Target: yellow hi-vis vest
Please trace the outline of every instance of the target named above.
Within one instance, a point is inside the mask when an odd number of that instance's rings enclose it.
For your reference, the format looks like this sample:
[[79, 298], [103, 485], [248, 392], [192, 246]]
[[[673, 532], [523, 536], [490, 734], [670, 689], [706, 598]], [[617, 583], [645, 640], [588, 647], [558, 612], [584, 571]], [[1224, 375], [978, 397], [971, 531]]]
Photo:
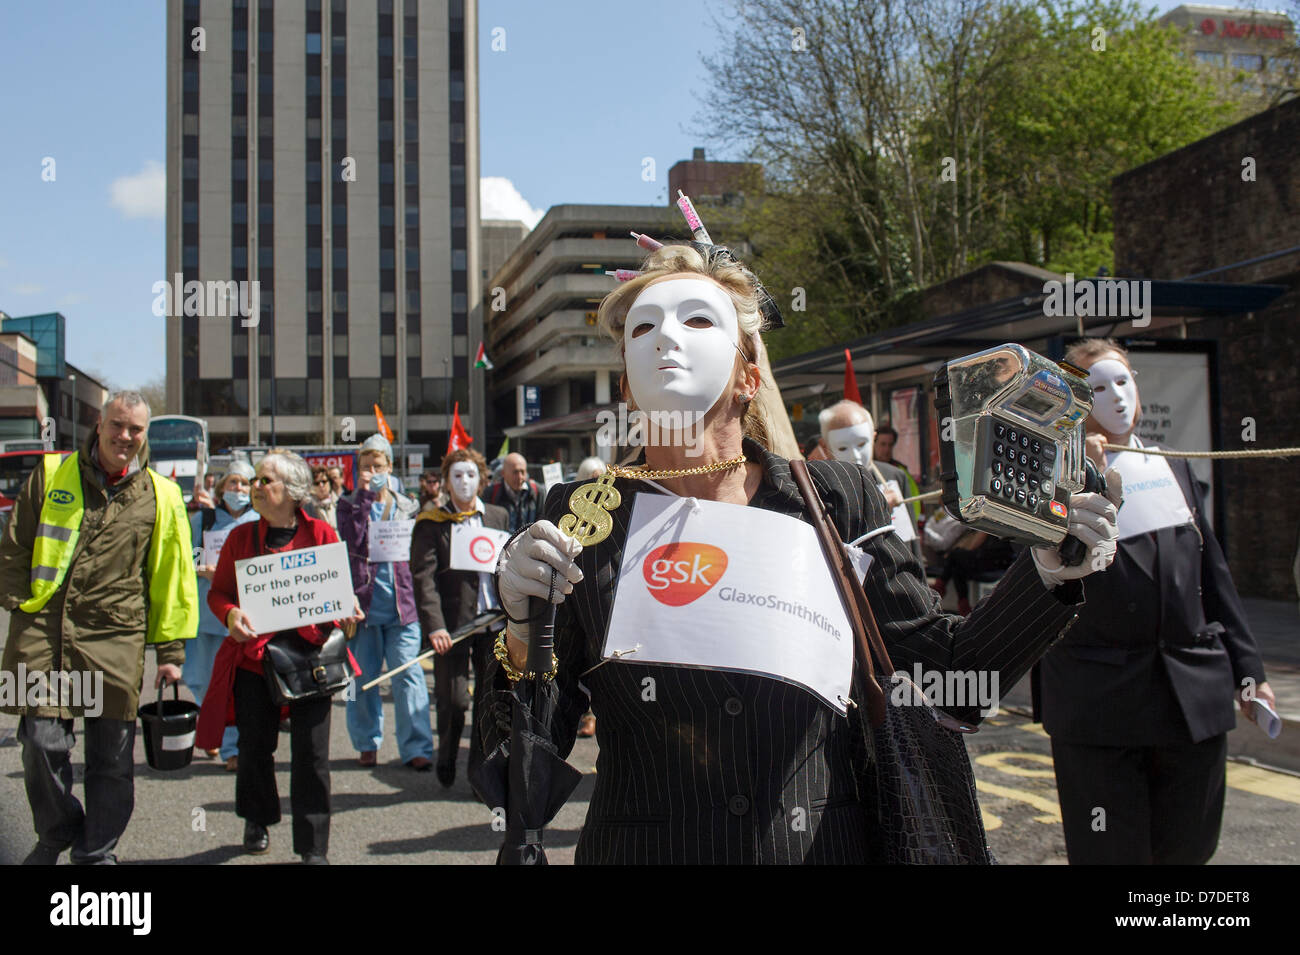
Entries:
[[[147, 643], [162, 643], [195, 637], [198, 625], [197, 584], [192, 555], [189, 524], [179, 486], [148, 468], [155, 492], [156, 514], [147, 563], [149, 585]], [[33, 550], [30, 577], [31, 597], [19, 605], [20, 610], [32, 614], [42, 609], [63, 584], [75, 552], [84, 511], [78, 452], [74, 452], [60, 462], [56, 455], [44, 455], [45, 488]]]

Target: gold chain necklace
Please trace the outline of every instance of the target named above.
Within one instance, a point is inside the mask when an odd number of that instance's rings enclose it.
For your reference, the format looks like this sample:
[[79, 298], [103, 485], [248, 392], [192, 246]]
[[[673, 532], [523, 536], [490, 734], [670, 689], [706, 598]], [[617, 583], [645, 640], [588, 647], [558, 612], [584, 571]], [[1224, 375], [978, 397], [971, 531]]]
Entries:
[[643, 465], [632, 468], [610, 465], [609, 470], [614, 476], [642, 480], [657, 480], [700, 475], [729, 470], [744, 464], [748, 458], [742, 454], [735, 458], [728, 460], [686, 469], [647, 471]]

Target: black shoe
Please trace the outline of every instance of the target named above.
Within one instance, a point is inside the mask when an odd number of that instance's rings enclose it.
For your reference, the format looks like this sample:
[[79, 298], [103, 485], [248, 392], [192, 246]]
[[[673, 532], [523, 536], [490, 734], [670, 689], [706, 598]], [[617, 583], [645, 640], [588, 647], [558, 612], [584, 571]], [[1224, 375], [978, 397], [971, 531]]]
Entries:
[[256, 855], [266, 853], [269, 848], [269, 834], [267, 828], [250, 821], [246, 821], [244, 832], [243, 847], [247, 853]]
[[315, 852], [303, 853], [301, 857], [303, 865], [329, 865], [326, 854]]
[[444, 788], [451, 787], [455, 779], [456, 771], [454, 763], [447, 764], [439, 763], [436, 768], [437, 777]]
[[59, 857], [64, 848], [56, 847], [39, 841], [37, 844], [24, 860], [22, 865], [56, 865]]

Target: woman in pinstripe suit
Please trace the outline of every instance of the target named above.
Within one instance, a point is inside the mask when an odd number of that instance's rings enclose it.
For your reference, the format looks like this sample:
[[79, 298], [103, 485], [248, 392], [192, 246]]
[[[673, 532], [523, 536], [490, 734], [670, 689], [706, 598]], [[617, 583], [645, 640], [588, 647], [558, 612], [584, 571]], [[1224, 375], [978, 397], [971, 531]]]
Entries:
[[[575, 856], [579, 863], [842, 863], [868, 860], [872, 840], [857, 784], [864, 754], [852, 721], [839, 716], [807, 691], [774, 679], [731, 672], [620, 662], [601, 664], [601, 650], [635, 494], [665, 492], [807, 517], [787, 460], [769, 452], [753, 398], [761, 383], [755, 352], [762, 319], [756, 278], [729, 256], [698, 246], [667, 246], [651, 254], [640, 277], [622, 285], [601, 304], [600, 325], [625, 347], [624, 395], [646, 411], [704, 412], [697, 454], [688, 456], [678, 433], [646, 448], [646, 465], [659, 479], [618, 478], [621, 500], [608, 538], [585, 549], [556, 530], [575, 485], [563, 485], [547, 498], [543, 516], [507, 546], [499, 568], [499, 592], [511, 618], [525, 621], [529, 596], [547, 598], [555, 570], [557, 686], [560, 701], [549, 730], [561, 754], [570, 752], [580, 718], [590, 707], [596, 713], [600, 748], [596, 784]], [[1114, 508], [1104, 499], [1082, 494], [1071, 504], [1079, 523], [1071, 528], [1094, 552], [1079, 568], [1063, 568], [1053, 552], [1025, 554], [1012, 566], [994, 594], [966, 619], [942, 614], [911, 551], [890, 531], [890, 510], [874, 482], [856, 464], [818, 460], [808, 470], [843, 539], [853, 540], [881, 528], [862, 545], [874, 557], [865, 585], [896, 667], [1000, 671], [1001, 685], [1010, 686], [1071, 624], [1084, 597], [1079, 578], [1114, 555]], [[510, 678], [525, 662], [530, 625], [512, 621], [504, 644], [510, 667], [493, 661], [485, 677], [485, 719], [477, 729], [489, 753], [509, 728]], [[703, 463], [708, 473], [667, 476]], [[979, 720], [978, 711], [957, 711], [961, 719]]]

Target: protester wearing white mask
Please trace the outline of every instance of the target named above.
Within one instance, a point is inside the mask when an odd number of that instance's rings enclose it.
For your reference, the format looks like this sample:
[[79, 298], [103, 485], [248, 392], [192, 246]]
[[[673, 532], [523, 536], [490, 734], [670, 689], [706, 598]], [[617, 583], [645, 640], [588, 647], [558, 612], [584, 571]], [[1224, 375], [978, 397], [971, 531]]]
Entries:
[[[585, 548], [556, 528], [579, 488], [572, 484], [551, 489], [542, 518], [506, 546], [497, 572], [500, 595], [512, 621], [484, 681], [494, 718], [476, 722], [485, 750], [495, 762], [515, 699], [509, 687], [526, 665], [531, 596], [558, 602], [555, 629], [554, 715], [547, 730], [561, 757], [568, 753], [588, 703], [598, 719], [601, 765], [574, 858], [578, 863], [783, 862], [859, 862], [871, 858], [869, 789], [849, 755], [852, 744], [866, 728], [861, 705], [845, 719], [812, 694], [780, 679], [732, 670], [638, 663], [633, 655], [602, 665], [602, 656], [634, 503], [640, 494], [665, 494], [770, 511], [803, 521], [810, 518], [788, 461], [768, 451], [767, 430], [754, 398], [763, 384], [758, 359], [763, 297], [755, 276], [718, 247], [668, 245], [650, 254], [640, 275], [605, 296], [597, 324], [623, 347], [623, 395], [645, 412], [702, 414], [701, 427], [691, 447], [663, 427], [645, 449], [645, 470], [613, 477], [621, 500], [608, 514], [613, 526], [607, 538]], [[990, 612], [963, 619], [942, 614], [911, 551], [892, 533], [879, 533], [861, 545], [872, 559], [864, 584], [897, 668], [1001, 670], [1008, 686], [1072, 620], [1084, 587], [1072, 580], [1050, 590], [1027, 556], [1014, 564], [990, 599]], [[846, 541], [891, 524], [890, 508], [864, 468], [837, 461], [814, 461], [807, 468], [829, 515]], [[827, 806], [806, 829], [789, 826], [788, 806]], [[746, 642], [790, 639], [774, 618], [771, 632], [743, 634]], [[673, 610], [686, 632], [698, 618], [690, 606]], [[818, 549], [790, 559], [823, 560]], [[620, 634], [620, 646], [636, 644], [636, 634]]]
[[913, 551], [918, 561], [923, 563], [920, 541], [910, 509], [903, 505], [902, 489], [907, 486], [906, 476], [897, 468], [889, 464], [873, 460], [874, 423], [868, 410], [856, 402], [846, 399], [820, 411], [819, 418], [822, 446], [832, 459], [860, 465], [869, 472], [891, 508], [891, 519], [900, 537]]
[[[1086, 371], [1094, 390], [1094, 409], [1088, 421], [1087, 453], [1111, 483], [1122, 481], [1124, 500], [1118, 516], [1118, 552], [1111, 568], [1088, 579], [1087, 601], [1074, 628], [1041, 661], [1039, 712], [1051, 740], [1067, 850], [1071, 863], [1202, 864], [1217, 848], [1224, 799], [1226, 734], [1234, 725], [1232, 699], [1244, 692], [1273, 705], [1273, 694], [1226, 562], [1205, 511], [1201, 488], [1185, 459], [1103, 450], [1103, 443], [1148, 448], [1136, 435], [1141, 406], [1135, 375], [1125, 349], [1110, 339], [1091, 339], [1070, 346], [1065, 361]], [[1254, 719], [1254, 704], [1241, 700], [1246, 719]], [[1104, 809], [1104, 826], [1097, 826], [1097, 808]]]
[[[484, 527], [505, 531], [510, 517], [504, 508], [483, 503], [478, 494], [487, 477], [484, 457], [472, 449], [458, 449], [447, 456], [442, 463], [443, 485], [449, 490], [446, 504], [421, 512], [412, 536], [411, 563], [418, 611], [424, 634], [438, 654], [434, 664], [437, 733], [437, 775], [443, 786], [452, 786], [466, 712], [471, 704], [469, 688], [472, 661], [476, 688], [484, 687], [484, 669], [497, 631], [472, 636], [453, 645], [449, 632], [470, 622], [480, 613], [498, 607], [489, 573], [452, 569], [452, 536], [458, 528]], [[471, 741], [470, 760], [472, 767], [480, 751]]]

